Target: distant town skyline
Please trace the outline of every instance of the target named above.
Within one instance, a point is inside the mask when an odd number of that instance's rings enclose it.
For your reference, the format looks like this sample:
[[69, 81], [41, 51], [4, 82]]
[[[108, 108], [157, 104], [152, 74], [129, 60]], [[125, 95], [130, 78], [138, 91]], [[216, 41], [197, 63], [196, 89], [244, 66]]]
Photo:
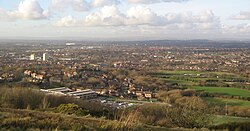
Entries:
[[14, 0], [8, 1], [0, 0], [0, 39], [66, 39], [101, 40], [138, 40], [161, 39], [178, 39], [182, 40], [189, 39], [210, 39], [221, 40], [225, 39], [236, 40], [249, 40], [250, 32], [250, 0], [244, 0], [237, 1], [233, 0], [149, 0]]

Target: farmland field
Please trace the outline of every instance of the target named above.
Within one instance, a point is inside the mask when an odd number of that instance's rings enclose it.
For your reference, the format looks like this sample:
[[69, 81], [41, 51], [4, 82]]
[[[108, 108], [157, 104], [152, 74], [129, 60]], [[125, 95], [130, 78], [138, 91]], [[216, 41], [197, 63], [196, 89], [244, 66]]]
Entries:
[[167, 71], [159, 70], [161, 71], [150, 72], [149, 75], [151, 75], [153, 77], [163, 78], [170, 79], [181, 79], [187, 81], [200, 82], [198, 81], [215, 80], [225, 81], [236, 80], [241, 80], [248, 81], [248, 79], [244, 77], [233, 73], [219, 72], [211, 72], [193, 71]]
[[190, 88], [200, 91], [205, 91], [209, 93], [217, 93], [223, 95], [234, 96], [249, 97], [250, 97], [250, 93], [249, 90], [239, 89], [240, 88], [224, 87], [215, 87], [199, 86], [192, 86], [194, 87], [190, 87]]
[[219, 98], [205, 97], [207, 98], [203, 98], [208, 104], [213, 105], [225, 106], [227, 104], [231, 106], [235, 106], [246, 107], [250, 107], [250, 101], [241, 100], [237, 99], [231, 99], [223, 98]]

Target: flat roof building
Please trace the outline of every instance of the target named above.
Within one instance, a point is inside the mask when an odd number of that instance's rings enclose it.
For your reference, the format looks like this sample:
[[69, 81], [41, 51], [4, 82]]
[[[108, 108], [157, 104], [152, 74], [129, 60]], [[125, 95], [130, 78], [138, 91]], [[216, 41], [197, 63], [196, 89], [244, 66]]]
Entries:
[[64, 87], [59, 87], [61, 88], [56, 88], [44, 90], [42, 88], [41, 91], [47, 92], [54, 95], [66, 95], [66, 93], [71, 92], [72, 92], [72, 90], [68, 88]]
[[70, 96], [76, 98], [88, 99], [97, 97], [97, 93], [94, 91], [90, 89], [82, 90], [74, 91], [68, 88], [64, 87], [59, 87], [61, 88], [46, 89], [47, 90], [41, 89], [41, 91], [46, 92], [53, 95], [61, 95]]
[[81, 90], [72, 92], [68, 92], [67, 94], [76, 98], [80, 98], [87, 99], [98, 97], [97, 96], [96, 92], [90, 89], [85, 89], [87, 90]]

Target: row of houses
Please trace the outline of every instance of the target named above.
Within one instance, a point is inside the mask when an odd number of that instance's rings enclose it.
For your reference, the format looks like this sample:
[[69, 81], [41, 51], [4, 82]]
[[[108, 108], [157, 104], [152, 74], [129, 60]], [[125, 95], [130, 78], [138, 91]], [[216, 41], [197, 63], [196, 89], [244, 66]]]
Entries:
[[69, 96], [80, 99], [80, 98], [83, 99], [87, 99], [96, 98], [97, 96], [96, 92], [90, 89], [82, 90], [77, 90], [75, 91], [69, 88], [65, 87], [61, 87], [59, 88], [48, 89], [44, 90], [46, 89], [42, 89], [40, 90], [49, 94], [56, 95], [58, 95]]
[[26, 75], [30, 76], [35, 79], [42, 80], [44, 79], [44, 75], [39, 74], [31, 71], [29, 70], [25, 70], [24, 73], [24, 75]]

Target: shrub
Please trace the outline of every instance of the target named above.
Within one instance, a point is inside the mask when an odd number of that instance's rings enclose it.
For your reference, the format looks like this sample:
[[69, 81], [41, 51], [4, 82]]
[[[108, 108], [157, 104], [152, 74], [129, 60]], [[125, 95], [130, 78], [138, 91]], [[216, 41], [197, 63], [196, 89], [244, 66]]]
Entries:
[[79, 107], [78, 105], [74, 104], [61, 104], [58, 108], [57, 106], [57, 111], [61, 113], [70, 115], [74, 114], [78, 116], [84, 116], [89, 114], [89, 111], [87, 110], [85, 110]]

